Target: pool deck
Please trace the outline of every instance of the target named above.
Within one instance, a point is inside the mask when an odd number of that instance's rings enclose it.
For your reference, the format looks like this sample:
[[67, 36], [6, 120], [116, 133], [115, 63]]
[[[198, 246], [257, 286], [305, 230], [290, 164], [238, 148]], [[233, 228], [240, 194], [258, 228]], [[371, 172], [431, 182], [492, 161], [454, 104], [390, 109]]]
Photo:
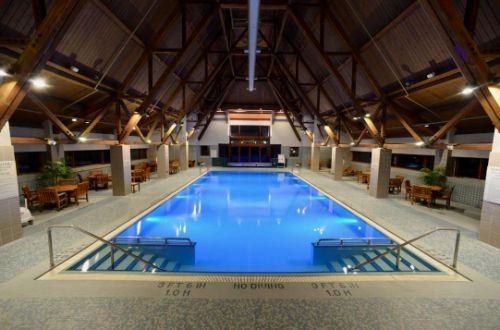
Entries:
[[[414, 205], [404, 200], [404, 194], [392, 195], [387, 199], [375, 199], [368, 196], [365, 186], [349, 179], [336, 183], [327, 172], [313, 172], [302, 169], [298, 175], [403, 239], [408, 239], [437, 227], [455, 227], [462, 231], [458, 270], [471, 281], [459, 280], [461, 276], [450, 276], [449, 280], [441, 278], [408, 276], [408, 280], [393, 280], [389, 277], [375, 276], [370, 281], [353, 274], [310, 278], [220, 277], [158, 277], [151, 281], [151, 275], [141, 274], [116, 280], [107, 279], [69, 280], [57, 279], [33, 280], [48, 270], [47, 226], [55, 224], [73, 224], [84, 228], [98, 235], [104, 235], [183, 186], [201, 174], [196, 167], [164, 179], [154, 178], [141, 186], [140, 192], [123, 197], [113, 197], [110, 190], [91, 193], [91, 202], [59, 212], [44, 212], [36, 217], [35, 225], [24, 227], [24, 238], [0, 247], [0, 329], [145, 329], [168, 328], [324, 328], [347, 329], [498, 329], [500, 324], [500, 250], [478, 241], [477, 210], [451, 203], [455, 208], [451, 210]], [[61, 230], [54, 234], [56, 257], [61, 261], [92, 242], [77, 232]], [[419, 242], [418, 247], [435, 256], [448, 262], [452, 251], [453, 237], [448, 233], [441, 233]]]

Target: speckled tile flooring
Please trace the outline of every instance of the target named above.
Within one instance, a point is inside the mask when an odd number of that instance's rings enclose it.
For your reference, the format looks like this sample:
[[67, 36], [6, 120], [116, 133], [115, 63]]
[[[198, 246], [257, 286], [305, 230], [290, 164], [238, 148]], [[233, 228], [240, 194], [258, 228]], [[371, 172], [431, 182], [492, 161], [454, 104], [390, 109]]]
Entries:
[[[48, 269], [48, 259], [46, 229], [49, 224], [75, 224], [100, 235], [105, 234], [199, 175], [198, 169], [191, 169], [163, 180], [156, 178], [141, 186], [141, 192], [124, 197], [113, 197], [108, 193], [95, 194], [95, 202], [50, 216], [24, 229], [24, 238], [0, 248], [0, 329], [118, 329], [199, 328], [262, 329], [266, 328], [399, 329], [500, 329], [500, 250], [478, 241], [477, 221], [462, 213], [441, 209], [428, 209], [420, 205], [412, 206], [400, 196], [392, 196], [388, 199], [376, 200], [367, 195], [365, 186], [351, 181], [334, 182], [328, 173], [303, 170], [299, 175], [401, 237], [407, 239], [438, 226], [461, 228], [463, 236], [459, 259], [459, 270], [473, 281], [442, 281], [426, 280], [398, 281], [359, 281], [352, 277], [325, 278], [304, 283], [281, 283], [271, 280], [267, 286], [249, 277], [241, 278], [238, 283], [226, 282], [222, 283], [182, 281], [175, 283], [163, 280], [153, 281], [69, 280], [33, 280]], [[55, 249], [60, 258], [71, 254], [91, 242], [79, 234], [68, 231], [55, 233]], [[423, 249], [444, 258], [448, 257], [453, 243], [450, 235], [444, 234], [429, 238], [419, 244]]]

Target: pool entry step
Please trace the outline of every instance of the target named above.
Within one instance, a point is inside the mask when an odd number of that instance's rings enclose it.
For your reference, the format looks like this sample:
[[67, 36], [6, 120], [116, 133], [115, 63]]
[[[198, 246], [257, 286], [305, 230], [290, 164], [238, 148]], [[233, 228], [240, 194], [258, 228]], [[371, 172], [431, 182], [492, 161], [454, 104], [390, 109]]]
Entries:
[[[315, 266], [325, 266], [329, 272], [343, 272], [382, 254], [396, 245], [388, 244], [389, 245], [359, 246], [345, 246], [315, 245], [313, 248], [313, 258]], [[436, 272], [438, 270], [430, 264], [409, 251], [403, 248], [400, 254], [400, 260], [399, 267], [396, 268], [397, 252], [393, 251], [364, 266], [359, 269], [360, 272]]]
[[151, 245], [145, 246], [119, 244], [119, 246], [155, 265], [162, 270], [146, 265], [145, 265], [136, 258], [134, 258], [119, 250], [115, 250], [112, 252], [110, 247], [103, 245], [95, 251], [91, 253], [69, 268], [68, 270], [73, 271], [89, 272], [93, 271], [148, 272], [159, 272], [163, 271], [172, 272], [178, 272], [183, 265], [189, 265], [194, 263], [194, 246], [155, 246]]

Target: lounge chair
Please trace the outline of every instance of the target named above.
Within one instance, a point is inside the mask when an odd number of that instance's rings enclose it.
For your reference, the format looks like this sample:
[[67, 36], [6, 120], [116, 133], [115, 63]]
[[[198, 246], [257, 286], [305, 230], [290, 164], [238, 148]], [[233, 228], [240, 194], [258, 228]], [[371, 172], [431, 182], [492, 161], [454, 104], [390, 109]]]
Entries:
[[89, 185], [88, 182], [83, 182], [78, 184], [76, 195], [75, 195], [70, 196], [70, 201], [73, 197], [76, 203], [78, 201], [76, 200], [84, 199], [88, 202], [89, 201], [88, 196]]
[[405, 199], [406, 201], [409, 197], [411, 199], [412, 192], [412, 188], [410, 180], [406, 180], [404, 181], [405, 185]]
[[27, 185], [23, 185], [22, 188], [23, 194], [27, 202], [27, 208], [30, 209], [36, 207], [40, 208], [41, 206], [40, 200], [38, 195], [36, 192], [32, 192]]
[[277, 161], [277, 167], [281, 167], [284, 168], [286, 164], [286, 162], [285, 155], [283, 154], [278, 154]]

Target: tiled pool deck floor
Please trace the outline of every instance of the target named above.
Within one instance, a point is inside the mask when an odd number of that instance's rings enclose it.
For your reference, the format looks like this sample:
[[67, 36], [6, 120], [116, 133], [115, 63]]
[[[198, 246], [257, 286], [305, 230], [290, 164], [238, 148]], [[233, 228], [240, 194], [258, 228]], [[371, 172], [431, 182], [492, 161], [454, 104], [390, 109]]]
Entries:
[[[237, 283], [229, 282], [181, 281], [176, 283], [169, 281], [50, 280], [33, 280], [48, 269], [48, 259], [46, 229], [49, 224], [75, 224], [99, 235], [107, 233], [199, 175], [198, 169], [191, 169], [165, 179], [154, 179], [141, 186], [141, 192], [124, 197], [112, 197], [110, 191], [92, 194], [94, 202], [56, 214], [42, 215], [43, 220], [25, 228], [24, 237], [0, 248], [0, 329], [145, 329], [168, 328], [314, 328], [353, 329], [500, 329], [500, 250], [480, 242], [477, 237], [478, 221], [464, 213], [442, 209], [431, 209], [418, 205], [413, 206], [400, 195], [379, 201], [368, 196], [365, 186], [352, 181], [334, 182], [328, 173], [302, 170], [301, 176], [404, 239], [408, 239], [436, 227], [459, 227], [462, 231], [462, 241], [459, 258], [459, 270], [473, 281], [389, 281], [362, 281], [351, 275], [302, 283], [298, 282], [279, 283], [275, 278], [265, 283], [250, 277], [240, 278]], [[61, 257], [72, 254], [91, 241], [72, 231], [60, 231], [54, 234], [55, 250]], [[419, 244], [424, 249], [442, 257], [450, 255], [453, 238], [448, 234], [430, 237]]]

